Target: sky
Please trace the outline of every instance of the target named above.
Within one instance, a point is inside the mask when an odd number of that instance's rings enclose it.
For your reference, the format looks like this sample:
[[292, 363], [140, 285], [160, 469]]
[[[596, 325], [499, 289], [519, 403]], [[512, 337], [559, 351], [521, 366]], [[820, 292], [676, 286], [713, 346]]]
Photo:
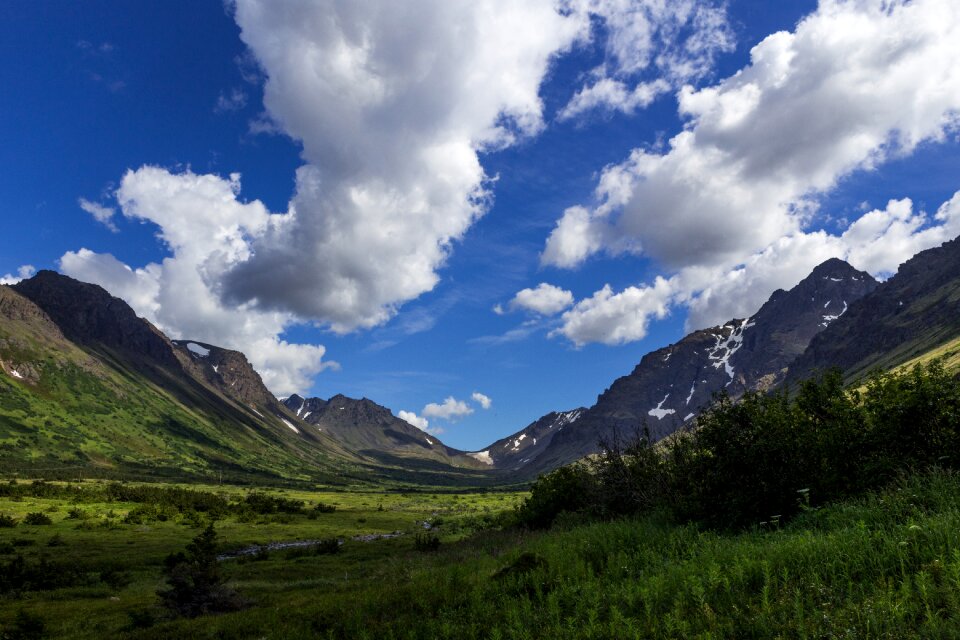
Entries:
[[244, 351], [275, 395], [368, 397], [455, 447], [475, 451], [552, 411], [586, 406], [648, 353], [696, 329], [751, 315], [778, 288], [791, 288], [821, 261], [837, 256], [883, 279], [914, 253], [960, 235], [960, 8], [954, 0], [670, 0], [413, 0], [402, 2], [346, 0], [125, 1], [0, 3], [0, 282], [10, 283], [46, 268], [104, 286], [170, 335]]

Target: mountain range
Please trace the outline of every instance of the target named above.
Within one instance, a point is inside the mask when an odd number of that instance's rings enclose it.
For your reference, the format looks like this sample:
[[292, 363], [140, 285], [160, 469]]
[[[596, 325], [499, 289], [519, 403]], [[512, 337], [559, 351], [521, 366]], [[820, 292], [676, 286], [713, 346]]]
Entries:
[[258, 477], [340, 485], [387, 480], [400, 483], [446, 485], [523, 481], [597, 451], [599, 441], [645, 429], [657, 440], [691, 424], [718, 392], [734, 397], [797, 382], [827, 368], [840, 367], [851, 383], [875, 368], [890, 368], [939, 350], [960, 338], [960, 239], [914, 256], [883, 284], [839, 259], [827, 260], [789, 291], [777, 290], [755, 314], [691, 333], [679, 341], [645, 355], [630, 373], [614, 381], [591, 406], [553, 412], [476, 453], [459, 451], [404, 421], [370, 399], [273, 397], [243, 353], [194, 340], [173, 340], [100, 287], [45, 270], [13, 286], [0, 287], [0, 469], [33, 475], [81, 472], [110, 477], [219, 478], [254, 482]]

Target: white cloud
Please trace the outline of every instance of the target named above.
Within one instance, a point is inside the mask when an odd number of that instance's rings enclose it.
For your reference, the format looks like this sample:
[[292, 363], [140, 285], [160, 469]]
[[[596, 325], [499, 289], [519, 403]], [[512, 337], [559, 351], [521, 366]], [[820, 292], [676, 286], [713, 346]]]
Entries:
[[418, 416], [416, 413], [403, 410], [398, 411], [398, 417], [413, 426], [426, 432], [429, 427], [429, 421], [425, 418]]
[[602, 25], [607, 36], [605, 43], [606, 62], [592, 72], [591, 81], [582, 87], [558, 115], [560, 120], [566, 120], [597, 108], [620, 111], [629, 114], [648, 105], [659, 96], [688, 83], [699, 81], [711, 72], [718, 54], [733, 50], [734, 38], [727, 20], [725, 3], [714, 0], [580, 0], [579, 9], [592, 15]]
[[541, 257], [542, 264], [574, 268], [596, 252], [646, 254], [672, 273], [669, 279], [615, 293], [607, 286], [563, 315], [563, 325], [555, 331], [579, 345], [588, 342], [616, 343], [643, 338], [650, 317], [660, 317], [672, 304], [689, 306], [689, 328], [699, 328], [754, 312], [775, 288], [790, 288], [825, 258], [836, 256], [879, 276], [891, 273], [907, 256], [960, 234], [957, 195], [932, 217], [914, 211], [910, 200], [891, 201], [886, 208], [866, 212], [835, 236], [817, 229], [819, 198], [852, 172], [874, 168], [889, 158], [909, 155], [921, 142], [939, 142], [957, 128], [960, 109], [960, 6], [947, 0], [883, 1], [822, 1], [817, 11], [800, 22], [794, 32], [773, 33], [751, 51], [751, 64], [717, 85], [698, 90], [686, 86], [679, 94], [680, 113], [689, 119], [683, 131], [672, 138], [666, 151], [636, 148], [625, 162], [605, 168], [596, 188], [596, 205], [568, 207], [550, 236]]
[[465, 402], [450, 396], [441, 403], [430, 403], [425, 406], [421, 412], [424, 417], [438, 418], [453, 421], [473, 413], [473, 409]]
[[909, 199], [891, 200], [884, 209], [870, 210], [835, 236], [824, 231], [800, 232], [780, 238], [734, 268], [699, 266], [685, 268], [669, 279], [658, 279], [653, 287], [630, 287], [615, 295], [608, 286], [577, 305], [562, 316], [562, 325], [551, 335], [563, 335], [579, 346], [591, 342], [615, 344], [642, 339], [651, 318], [662, 318], [671, 306], [686, 305], [688, 309], [687, 331], [721, 324], [733, 318], [744, 318], [756, 312], [775, 289], [791, 289], [820, 263], [834, 256], [845, 260], [855, 267], [881, 278], [895, 273], [899, 265], [920, 251], [937, 246], [960, 235], [960, 194], [959, 190], [931, 216], [922, 211], [915, 211]]
[[615, 345], [642, 339], [646, 334], [650, 317], [664, 318], [668, 312], [668, 305], [673, 294], [671, 283], [662, 278], [657, 278], [653, 287], [629, 287], [616, 295], [607, 284], [589, 298], [580, 301], [571, 309], [563, 314], [561, 327], [551, 332], [551, 336], [562, 335], [578, 346], [593, 342]]
[[398, 305], [432, 289], [452, 246], [487, 208], [490, 196], [478, 151], [503, 147], [543, 129], [539, 88], [553, 57], [583, 37], [589, 24], [585, 14], [561, 12], [552, 0], [517, 3], [487, 1], [452, 3], [441, 0], [370, 5], [348, 2], [270, 4], [259, 0], [237, 0], [235, 10], [241, 36], [263, 68], [266, 77], [264, 101], [269, 119], [302, 144], [305, 163], [297, 172], [295, 194], [288, 211], [253, 236], [250, 256], [232, 266], [222, 281], [224, 295], [231, 302], [287, 311], [325, 323], [338, 333], [381, 324], [394, 314]]
[[101, 254], [85, 249], [66, 253], [60, 260], [61, 271], [81, 280], [96, 283], [121, 298], [173, 338], [195, 339], [244, 352], [272, 392], [282, 396], [309, 388], [313, 375], [337, 364], [323, 360], [324, 346], [287, 343], [281, 336], [297, 319], [289, 313], [260, 311], [247, 305], [229, 306], [221, 302], [216, 284], [226, 269], [249, 256], [249, 236], [262, 232], [271, 217], [260, 201], [239, 202], [240, 181], [238, 174], [225, 179], [215, 176], [194, 174], [189, 171], [176, 175], [154, 166], [126, 173], [116, 194], [123, 216], [154, 223], [159, 227], [158, 235], [172, 254], [161, 262], [134, 269], [108, 254]]
[[248, 97], [244, 91], [235, 87], [229, 94], [220, 93], [214, 107], [214, 113], [224, 113], [238, 111], [242, 109], [246, 106]]
[[24, 265], [18, 268], [17, 275], [9, 273], [0, 277], [0, 285], [11, 285], [16, 284], [22, 280], [31, 278], [36, 273], [36, 269], [31, 265]]
[[[573, 304], [573, 296], [571, 292], [547, 283], [541, 283], [535, 288], [527, 288], [519, 291], [509, 303], [510, 310], [520, 309], [530, 311], [545, 316], [555, 315]], [[502, 307], [498, 315], [503, 312]], [[497, 313], [497, 307], [493, 310]]]
[[492, 404], [492, 399], [484, 394], [479, 392], [473, 392], [472, 399], [477, 403], [485, 410], [489, 409]]
[[96, 221], [102, 224], [115, 233], [119, 231], [112, 220], [115, 213], [115, 209], [111, 207], [107, 207], [95, 202], [93, 202], [81, 197], [77, 200], [81, 209], [93, 216]]
[[542, 259], [545, 264], [572, 267], [598, 251], [645, 253], [670, 269], [698, 266], [734, 265], [783, 237], [801, 232], [815, 216], [817, 197], [833, 188], [838, 180], [854, 171], [875, 167], [889, 157], [909, 154], [923, 141], [939, 141], [956, 125], [960, 101], [960, 6], [950, 0], [865, 0], [845, 2], [824, 0], [818, 10], [800, 22], [795, 31], [771, 34], [751, 51], [751, 64], [717, 85], [698, 90], [686, 86], [679, 94], [680, 112], [689, 119], [686, 128], [671, 139], [666, 153], [637, 148], [624, 163], [606, 169], [596, 191], [597, 205], [591, 208], [575, 207], [568, 209], [549, 238]]

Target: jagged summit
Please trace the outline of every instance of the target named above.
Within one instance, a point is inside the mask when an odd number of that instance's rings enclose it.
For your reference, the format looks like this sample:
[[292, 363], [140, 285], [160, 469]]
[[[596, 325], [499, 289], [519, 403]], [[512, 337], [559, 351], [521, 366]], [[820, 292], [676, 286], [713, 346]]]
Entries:
[[[813, 337], [846, 312], [850, 304], [871, 292], [878, 285], [871, 276], [838, 259], [830, 259], [819, 265], [790, 291], [777, 290], [759, 310], [748, 318], [733, 319], [721, 325], [693, 332], [678, 342], [645, 355], [631, 373], [618, 379], [599, 396], [595, 405], [579, 414], [575, 425], [554, 434], [546, 445], [527, 455], [500, 463], [526, 465], [533, 471], [556, 467], [594, 452], [601, 437], [609, 438], [615, 431], [626, 436], [646, 426], [654, 439], [663, 438], [692, 420], [717, 392], [725, 392], [735, 398], [750, 390], [768, 389], [782, 381], [790, 364], [807, 346]], [[529, 431], [532, 426], [490, 446], [491, 455]]]

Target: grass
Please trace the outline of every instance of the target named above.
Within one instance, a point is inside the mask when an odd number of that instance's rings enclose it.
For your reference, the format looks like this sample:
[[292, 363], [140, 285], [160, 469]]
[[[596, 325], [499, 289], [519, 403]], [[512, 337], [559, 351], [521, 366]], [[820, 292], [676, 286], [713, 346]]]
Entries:
[[[336, 512], [282, 519], [269, 515], [248, 523], [229, 518], [216, 526], [224, 549], [271, 541], [336, 537], [347, 540], [338, 555], [316, 555], [294, 550], [272, 552], [263, 559], [224, 561], [229, 582], [256, 605], [241, 612], [188, 620], [158, 620], [149, 628], [135, 629], [132, 622], [146, 612], [158, 619], [155, 591], [162, 586], [160, 566], [166, 554], [183, 548], [199, 529], [180, 522], [101, 526], [111, 510], [117, 522], [134, 504], [69, 504], [61, 500], [0, 501], [0, 511], [21, 520], [28, 512], [47, 512], [54, 524], [0, 529], [0, 550], [11, 543], [29, 559], [43, 555], [94, 566], [115, 564], [128, 574], [128, 585], [98, 583], [0, 597], [0, 624], [10, 624], [20, 610], [42, 616], [50, 637], [215, 638], [864, 638], [955, 637], [960, 634], [960, 477], [945, 471], [907, 477], [892, 488], [863, 498], [808, 511], [783, 526], [771, 520], [743, 532], [725, 533], [672, 523], [659, 516], [584, 525], [568, 518], [544, 534], [483, 527], [482, 518], [513, 507], [520, 494], [429, 494], [276, 492], [287, 497], [338, 505]], [[439, 520], [440, 548], [434, 552], [416, 551], [413, 536], [425, 519]], [[350, 539], [361, 533], [384, 533], [401, 529], [405, 536], [365, 543]], [[70, 507], [91, 512], [89, 520], [67, 519]], [[210, 487], [236, 496], [244, 490]], [[58, 534], [60, 546], [46, 546]]]

